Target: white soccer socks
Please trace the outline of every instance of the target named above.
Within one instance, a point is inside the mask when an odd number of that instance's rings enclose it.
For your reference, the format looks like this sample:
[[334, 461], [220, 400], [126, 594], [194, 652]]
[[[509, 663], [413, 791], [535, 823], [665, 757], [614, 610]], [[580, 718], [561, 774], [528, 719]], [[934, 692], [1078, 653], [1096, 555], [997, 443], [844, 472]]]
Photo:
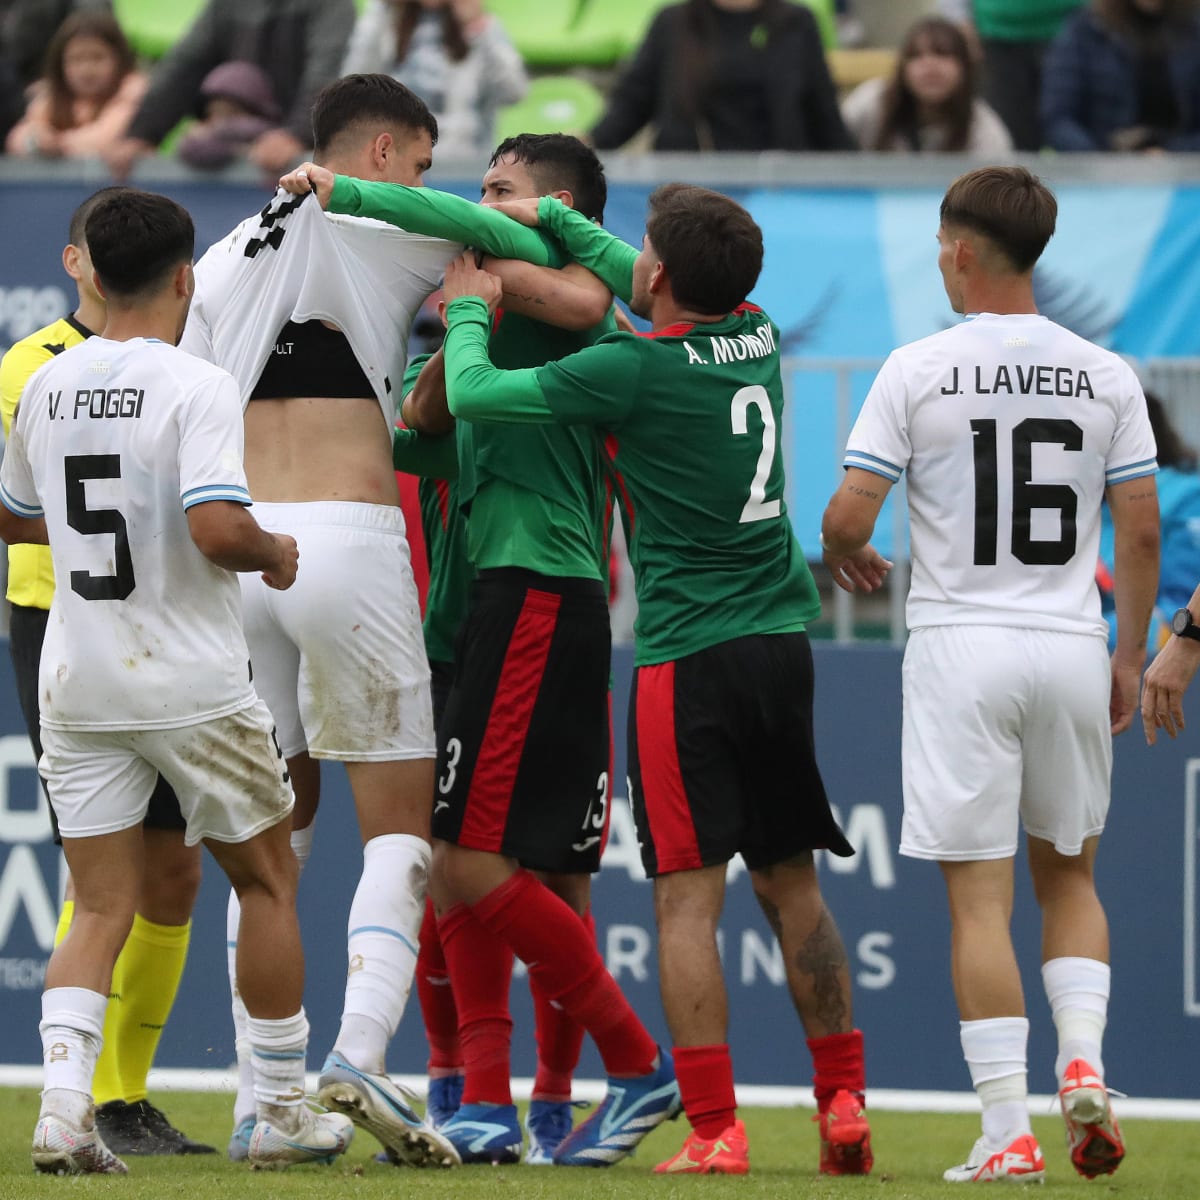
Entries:
[[103, 1042], [103, 1026], [108, 997], [85, 988], [59, 987], [48, 989], [42, 995], [42, 1019], [39, 1025], [43, 1048], [44, 1088], [42, 1095], [42, 1113], [53, 1112], [78, 1128], [91, 1127], [93, 1073]]
[[365, 845], [363, 870], [351, 908], [348, 925], [348, 972], [343, 1017], [334, 1049], [358, 1069], [373, 1074], [384, 1073], [387, 1047], [403, 1014], [414, 976], [431, 859], [431, 845], [417, 836], [392, 833], [372, 839]]
[[1077, 957], [1060, 957], [1046, 962], [1042, 968], [1043, 982], [1058, 1034], [1058, 1053], [1055, 1065], [1056, 1078], [1061, 1086], [1067, 1064], [1077, 1058], [1082, 1058], [1103, 1079], [1102, 1040], [1106, 1025], [1111, 976], [1110, 965], [1094, 959]]
[[247, 1032], [251, 1047], [254, 1081], [254, 1094], [257, 1119], [271, 1121], [286, 1129], [294, 1129], [300, 1120], [300, 1109], [304, 1102], [306, 1056], [309, 1028], [303, 1008], [291, 1017], [280, 1019], [262, 1019], [247, 1015]]
[[984, 1137], [992, 1147], [1003, 1147], [1021, 1135], [1031, 1133], [1027, 1104], [1027, 1080], [1026, 1057], [1029, 1024], [1027, 1018], [994, 1018], [960, 1022], [960, 1036], [963, 1053], [970, 1071], [973, 1084], [982, 1104], [982, 1125]]

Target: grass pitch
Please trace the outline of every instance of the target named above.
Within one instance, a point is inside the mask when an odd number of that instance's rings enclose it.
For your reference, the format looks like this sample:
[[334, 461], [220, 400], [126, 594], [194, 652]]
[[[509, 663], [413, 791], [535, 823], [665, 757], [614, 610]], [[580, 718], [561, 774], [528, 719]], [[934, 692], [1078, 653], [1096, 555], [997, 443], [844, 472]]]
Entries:
[[[28, 1149], [39, 1102], [33, 1089], [0, 1089], [0, 1200], [20, 1200], [56, 1196], [118, 1196], [132, 1200], [187, 1197], [191, 1200], [234, 1200], [238, 1198], [404, 1198], [470, 1200], [526, 1200], [590, 1198], [652, 1200], [785, 1197], [789, 1200], [829, 1200], [877, 1195], [888, 1200], [912, 1200], [963, 1195], [963, 1186], [941, 1183], [941, 1170], [964, 1159], [978, 1132], [976, 1116], [871, 1112], [876, 1168], [867, 1178], [830, 1179], [817, 1175], [817, 1135], [808, 1109], [742, 1109], [750, 1141], [752, 1170], [746, 1178], [653, 1177], [650, 1168], [680, 1147], [686, 1127], [682, 1120], [654, 1131], [633, 1159], [603, 1170], [524, 1167], [471, 1167], [450, 1171], [410, 1171], [374, 1163], [375, 1141], [360, 1131], [346, 1159], [334, 1166], [294, 1168], [284, 1172], [253, 1172], [220, 1156], [131, 1160], [128, 1177], [91, 1177], [76, 1180], [34, 1175]], [[1142, 1120], [1123, 1122], [1129, 1155], [1116, 1175], [1091, 1182], [1074, 1175], [1066, 1154], [1061, 1122], [1055, 1115], [1034, 1118], [1034, 1128], [1047, 1160], [1047, 1181], [1038, 1198], [1065, 1195], [1110, 1200], [1160, 1200], [1200, 1196], [1200, 1142], [1192, 1123]], [[161, 1093], [152, 1098], [192, 1137], [224, 1148], [229, 1132], [230, 1095]]]

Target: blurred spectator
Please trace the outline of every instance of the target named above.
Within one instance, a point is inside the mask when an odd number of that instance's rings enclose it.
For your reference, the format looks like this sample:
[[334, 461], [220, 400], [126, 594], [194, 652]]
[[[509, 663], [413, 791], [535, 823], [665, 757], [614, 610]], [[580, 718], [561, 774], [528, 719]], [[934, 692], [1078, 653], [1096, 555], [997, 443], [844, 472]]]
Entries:
[[22, 87], [34, 82], [42, 75], [48, 45], [66, 18], [76, 11], [95, 11], [112, 12], [111, 0], [0, 0], [0, 44], [3, 55], [15, 67]]
[[[1159, 585], [1147, 643], [1151, 650], [1157, 649], [1171, 632], [1170, 623], [1173, 613], [1188, 604], [1200, 574], [1200, 477], [1197, 473], [1197, 453], [1182, 440], [1171, 423], [1162, 400], [1150, 390], [1145, 392], [1147, 408], [1156, 443], [1159, 472], [1156, 477], [1161, 525], [1161, 540]], [[1110, 645], [1115, 646], [1116, 617], [1113, 590], [1114, 536], [1111, 515], [1106, 504], [1103, 510], [1097, 576], [1104, 614], [1110, 625]]]
[[254, 63], [233, 61], [221, 64], [206, 76], [200, 91], [200, 120], [188, 129], [177, 145], [177, 156], [191, 166], [202, 169], [220, 169], [244, 154], [262, 134], [279, 124], [280, 112], [273, 96], [270, 81], [263, 70]]
[[130, 127], [128, 136], [106, 157], [115, 176], [122, 179], [138, 157], [151, 153], [182, 118], [194, 112], [201, 84], [211, 70], [225, 61], [253, 62], [264, 69], [283, 114], [281, 124], [261, 134], [251, 146], [247, 157], [269, 174], [276, 175], [295, 162], [312, 143], [310, 112], [315, 93], [337, 77], [355, 17], [354, 0], [208, 0], [185, 37], [164, 57], [153, 74], [147, 94]]
[[815, 18], [807, 7], [784, 0], [687, 0], [659, 11], [629, 67], [623, 72], [610, 95], [607, 110], [590, 135], [597, 149], [619, 148], [648, 123], [655, 125], [654, 149], [660, 151], [699, 150], [852, 150], [853, 143], [843, 124]]
[[1200, 23], [1194, 0], [1095, 0], [1091, 6], [1072, 17], [1047, 52], [1042, 114], [1046, 144], [1064, 151], [1194, 151], [1200, 149]]
[[980, 154], [1001, 154], [1013, 150], [1011, 135], [993, 109], [976, 95], [976, 64], [962, 28], [947, 19], [935, 16], [922, 19], [911, 27], [900, 50], [892, 78], [867, 79], [842, 101], [842, 116], [863, 150], [966, 152]]
[[1047, 48], [1069, 14], [1087, 0], [939, 0], [942, 13], [965, 24], [970, 38], [977, 40], [984, 65], [982, 93], [1009, 130], [1017, 149], [1032, 151], [1042, 147], [1043, 135], [1039, 106], [1043, 74], [1043, 61]]
[[78, 158], [102, 156], [123, 136], [146, 90], [146, 78], [135, 69], [133, 52], [113, 15], [97, 11], [75, 12], [64, 21], [47, 48], [44, 75], [30, 88], [30, 100], [24, 117], [11, 129], [6, 140], [6, 150], [9, 155]]
[[484, 12], [482, 0], [369, 0], [355, 25], [342, 73], [388, 73], [420, 95], [438, 120], [438, 154], [479, 156], [490, 153], [493, 148], [496, 110], [521, 99], [529, 87], [523, 61], [497, 18]]

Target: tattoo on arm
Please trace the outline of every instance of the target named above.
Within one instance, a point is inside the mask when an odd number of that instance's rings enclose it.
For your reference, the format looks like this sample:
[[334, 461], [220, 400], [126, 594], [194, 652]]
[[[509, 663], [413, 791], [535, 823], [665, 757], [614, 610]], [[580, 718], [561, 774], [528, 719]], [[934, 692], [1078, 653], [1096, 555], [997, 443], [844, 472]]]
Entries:
[[878, 493], [856, 485], [847, 485], [847, 491], [855, 495], [859, 495], [869, 499], [878, 499]]
[[508, 294], [513, 298], [528, 303], [541, 306], [545, 306], [545, 301], [543, 297], [536, 295], [511, 292]]

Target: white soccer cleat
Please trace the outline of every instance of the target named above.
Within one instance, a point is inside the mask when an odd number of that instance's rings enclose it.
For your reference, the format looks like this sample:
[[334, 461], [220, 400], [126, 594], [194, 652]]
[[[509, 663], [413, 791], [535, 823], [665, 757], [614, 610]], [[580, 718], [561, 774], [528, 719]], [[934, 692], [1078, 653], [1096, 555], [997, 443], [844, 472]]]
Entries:
[[1033, 1135], [1027, 1134], [1018, 1137], [1003, 1148], [992, 1148], [982, 1136], [977, 1140], [965, 1163], [946, 1170], [943, 1175], [944, 1181], [954, 1183], [983, 1182], [1040, 1183], [1044, 1181], [1045, 1162], [1041, 1151]]
[[453, 1144], [415, 1111], [416, 1096], [395, 1083], [385, 1074], [371, 1074], [356, 1067], [334, 1050], [328, 1055], [320, 1076], [318, 1098], [322, 1105], [346, 1116], [356, 1125], [366, 1130], [379, 1140], [393, 1164], [417, 1167], [447, 1167], [460, 1165], [460, 1157]]
[[1067, 1065], [1059, 1098], [1066, 1127], [1068, 1146], [1072, 1163], [1078, 1173], [1087, 1178], [1113, 1173], [1123, 1160], [1125, 1150], [1120, 1130], [1112, 1110], [1107, 1089], [1096, 1071], [1084, 1059], [1074, 1059]]
[[261, 1120], [254, 1126], [247, 1157], [254, 1169], [282, 1169], [290, 1166], [311, 1163], [327, 1164], [346, 1151], [353, 1138], [354, 1128], [350, 1120], [339, 1113], [314, 1111], [302, 1105], [298, 1126], [289, 1130], [276, 1123]]
[[83, 1129], [54, 1114], [42, 1114], [36, 1126], [31, 1152], [33, 1166], [37, 1172], [57, 1175], [104, 1174], [128, 1174], [127, 1165], [109, 1150], [95, 1128]]

